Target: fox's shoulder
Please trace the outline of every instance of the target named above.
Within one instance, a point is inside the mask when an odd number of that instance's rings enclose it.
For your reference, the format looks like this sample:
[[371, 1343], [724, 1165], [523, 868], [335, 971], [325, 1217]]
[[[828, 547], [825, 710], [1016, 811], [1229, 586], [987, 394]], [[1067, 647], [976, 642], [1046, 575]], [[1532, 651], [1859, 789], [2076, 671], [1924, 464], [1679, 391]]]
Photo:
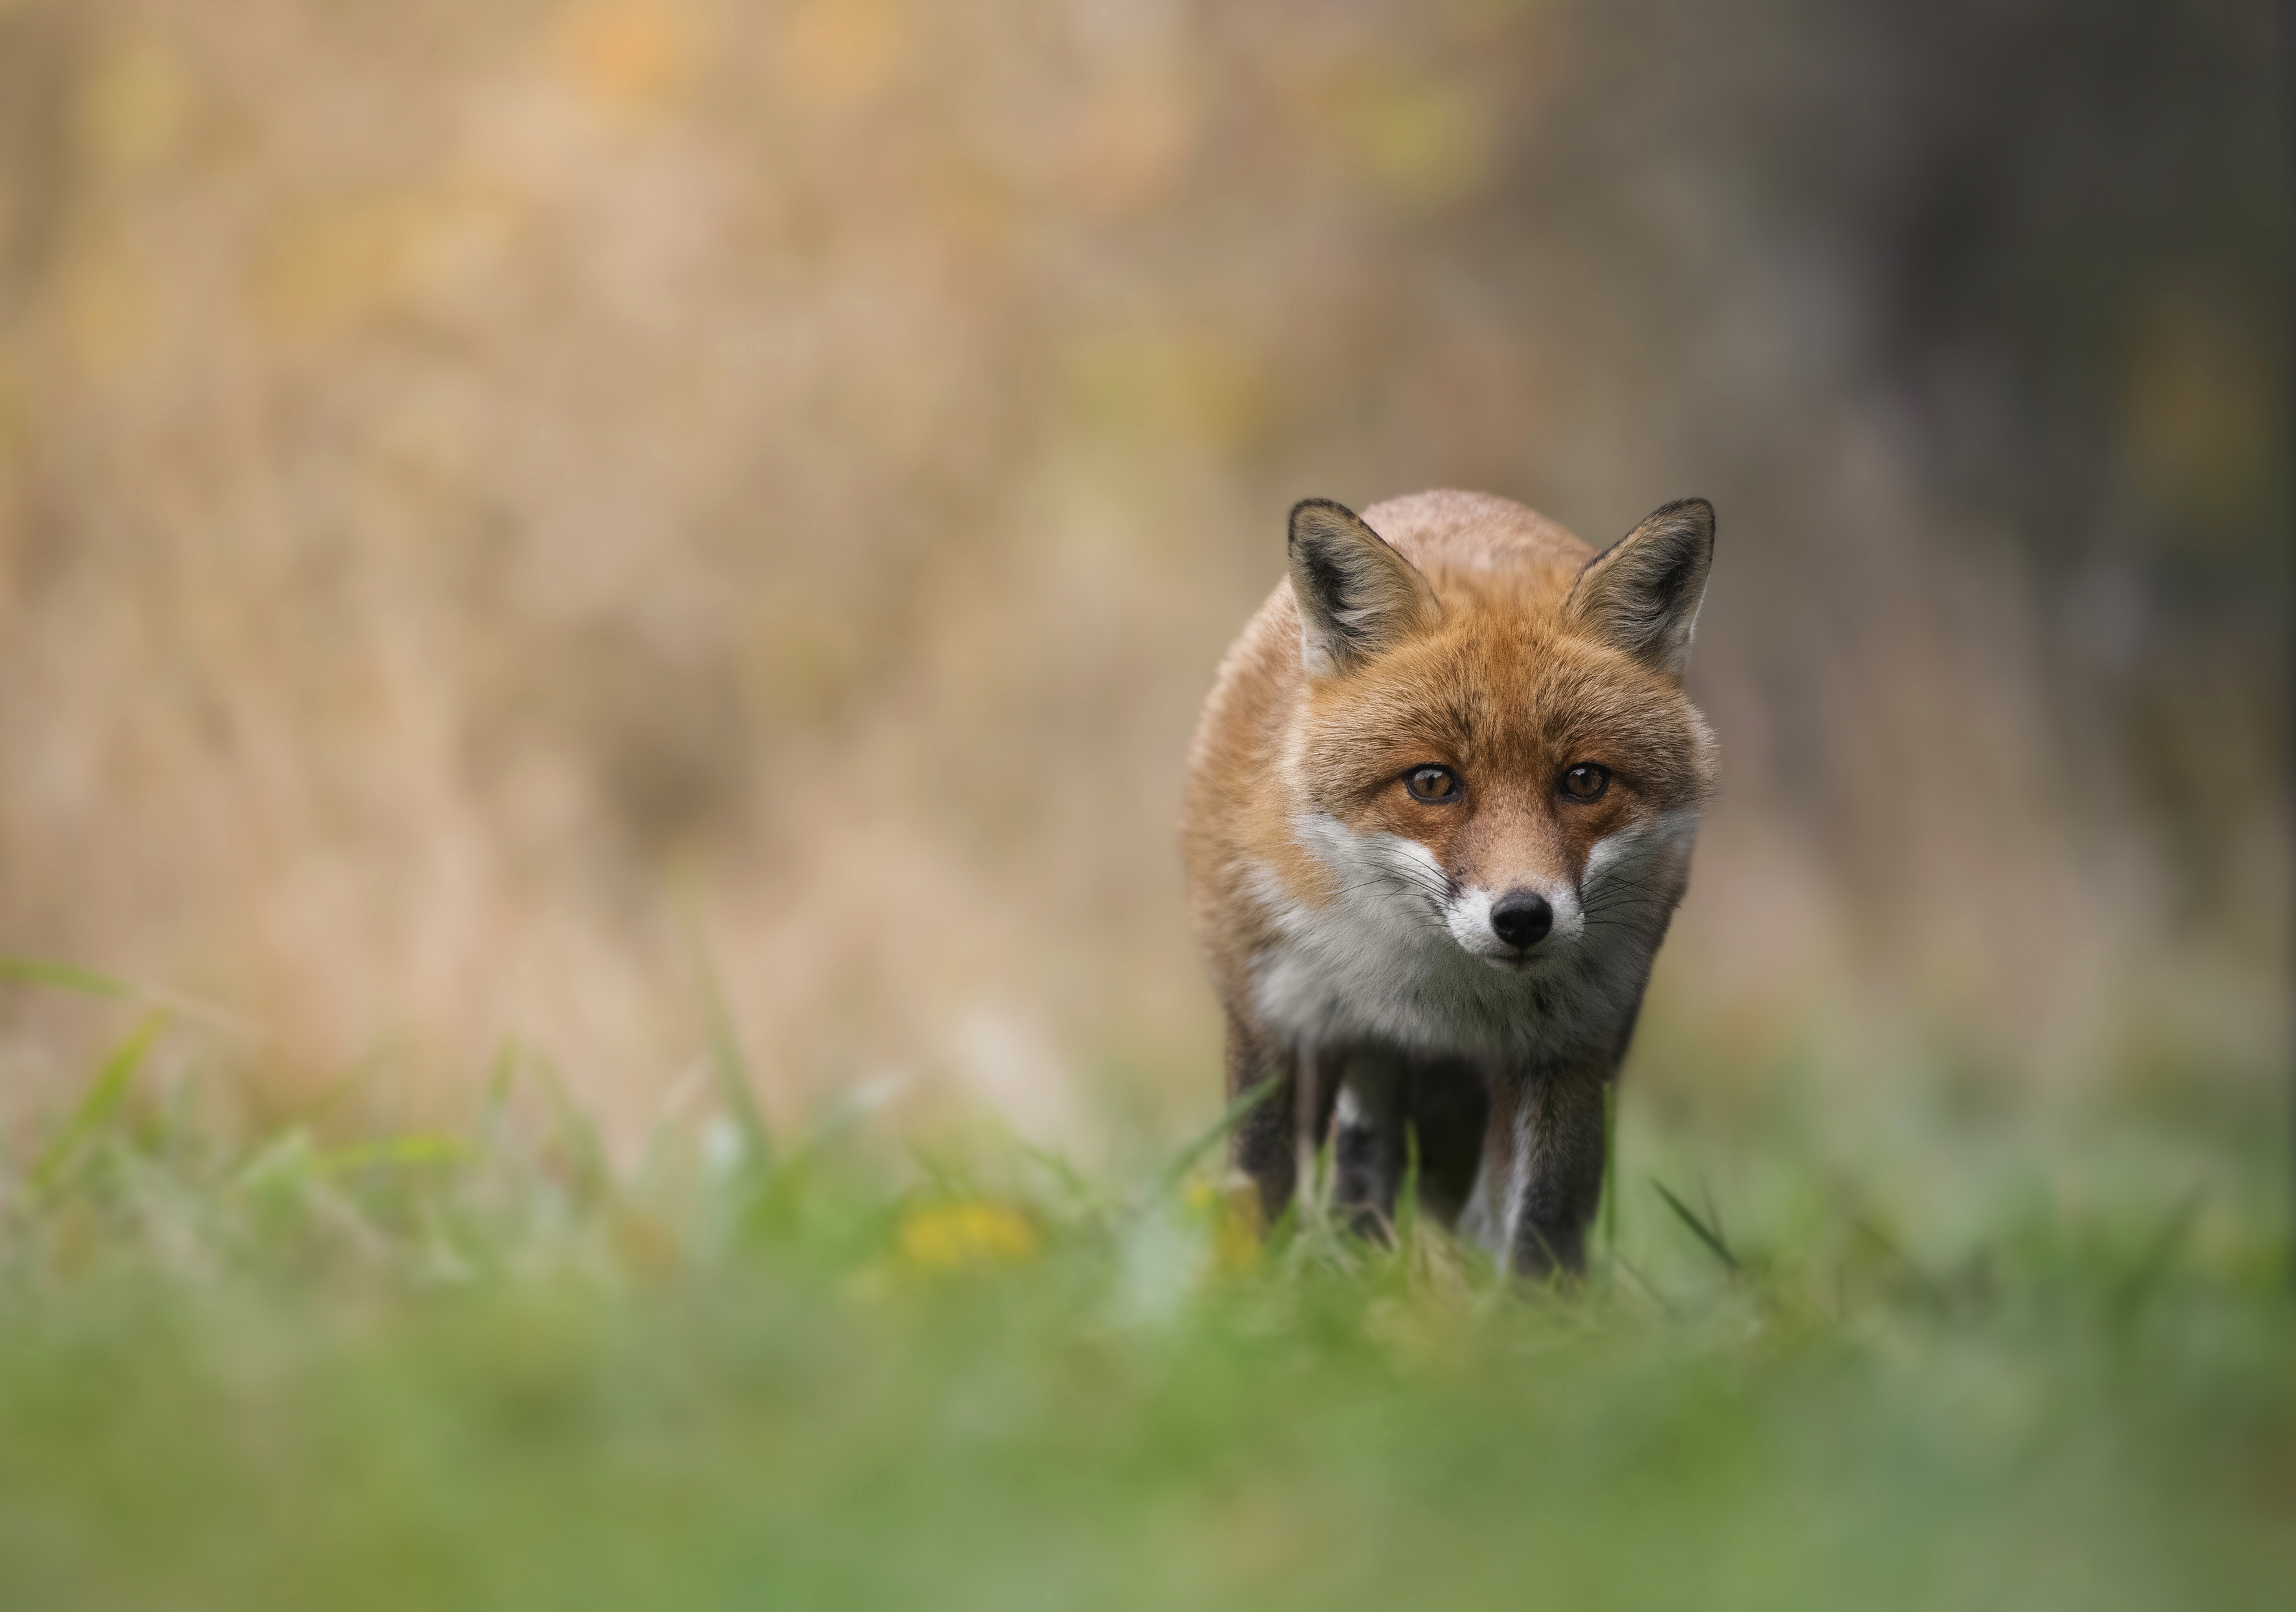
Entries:
[[1538, 591], [1565, 590], [1595, 551], [1568, 529], [1521, 504], [1495, 495], [1456, 489], [1433, 489], [1387, 500], [1363, 511], [1363, 521], [1441, 587], [1443, 572], [1466, 579], [1478, 576], [1501, 577]]

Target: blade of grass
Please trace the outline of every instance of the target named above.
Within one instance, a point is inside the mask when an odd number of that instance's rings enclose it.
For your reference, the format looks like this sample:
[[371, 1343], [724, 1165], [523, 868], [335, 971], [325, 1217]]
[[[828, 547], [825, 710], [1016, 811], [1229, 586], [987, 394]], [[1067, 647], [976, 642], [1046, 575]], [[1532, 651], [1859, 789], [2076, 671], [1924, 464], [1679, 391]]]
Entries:
[[406, 1166], [458, 1163], [472, 1157], [475, 1151], [468, 1142], [454, 1136], [420, 1133], [328, 1150], [315, 1156], [313, 1168], [321, 1174], [339, 1173], [373, 1165]]
[[1042, 1179], [1049, 1180], [1073, 1206], [1093, 1202], [1096, 1193], [1091, 1178], [1054, 1148], [1025, 1142], [1015, 1142], [1015, 1153], [1019, 1160], [1033, 1167]]
[[[1309, 1218], [1304, 1221], [1305, 1241], [1324, 1265], [1352, 1270], [1361, 1265], [1358, 1240], [1349, 1235], [1333, 1209], [1332, 1197], [1336, 1180], [1336, 1129], [1326, 1136], [1311, 1156], [1308, 1191], [1305, 1197]], [[1302, 1201], [1302, 1194], [1295, 1188], [1295, 1201]]]
[[1708, 1224], [1711, 1227], [1717, 1238], [1727, 1242], [1722, 1215], [1705, 1172], [1702, 1169], [1698, 1177], [1698, 1186]]
[[307, 1131], [297, 1129], [272, 1135], [232, 1176], [232, 1187], [240, 1191], [270, 1190], [287, 1184], [299, 1185], [310, 1178], [315, 1154]]
[[1294, 1162], [1294, 1202], [1300, 1210], [1300, 1226], [1305, 1230], [1320, 1230], [1325, 1219], [1319, 1170], [1319, 1152], [1316, 1122], [1319, 1117], [1324, 1069], [1323, 1057], [1312, 1049], [1302, 1052], [1297, 1058], [1293, 1087], [1292, 1140]]
[[2162, 1279], [2188, 1236], [2205, 1197], [2205, 1189], [2197, 1186], [2186, 1194], [2163, 1223], [2117, 1295], [2112, 1309], [2116, 1318], [2125, 1326], [2138, 1316]]
[[750, 1068], [740, 1040], [701, 921], [699, 900], [690, 892], [684, 905], [688, 942], [695, 974], [703, 995], [712, 1065], [717, 1073], [722, 1097], [742, 1139], [750, 1164], [758, 1168], [770, 1164], [774, 1156], [770, 1134], [752, 1083]]
[[490, 1125], [497, 1121], [509, 1102], [518, 1073], [521, 1050], [515, 1038], [505, 1038], [499, 1046], [490, 1065], [484, 1093], [484, 1112], [487, 1123]]
[[34, 1190], [44, 1195], [62, 1180], [87, 1142], [108, 1121], [124, 1098], [166, 1018], [165, 1012], [155, 1009], [146, 1014], [127, 1038], [106, 1058], [71, 1114], [35, 1162], [29, 1179]]
[[1404, 1174], [1398, 1188], [1393, 1214], [1394, 1241], [1399, 1257], [1407, 1262], [1414, 1246], [1420, 1211], [1419, 1190], [1422, 1166], [1419, 1139], [1415, 1125], [1406, 1120], [1404, 1130], [1406, 1156]]
[[1667, 1204], [1708, 1249], [1733, 1273], [1742, 1273], [1743, 1268], [1740, 1261], [1728, 1246], [1718, 1228], [1712, 1228], [1661, 1182], [1653, 1177], [1651, 1183]]
[[566, 1139], [573, 1156], [576, 1190], [586, 1196], [601, 1196], [613, 1186], [612, 1172], [604, 1145], [591, 1114], [570, 1094], [556, 1067], [545, 1057], [530, 1061], [557, 1125]]
[[1544, 1270], [1537, 1279], [1537, 1286], [1552, 1292], [1568, 1274], [1567, 1267], [1550, 1241], [1536, 1224], [1532, 1223], [1526, 1226], [1540, 1254], [1546, 1262]]
[[1880, 1222], [1877, 1218], [1852, 1202], [1845, 1205], [1851, 1229], [1874, 1245], [1911, 1277], [1921, 1297], [1932, 1312], [1944, 1315], [1952, 1308], [1946, 1287], [1922, 1263], [1915, 1260]]
[[1218, 1120], [1183, 1147], [1155, 1180], [1154, 1193], [1159, 1197], [1170, 1195], [1205, 1153], [1228, 1134], [1240, 1121], [1275, 1090], [1279, 1078], [1271, 1074], [1247, 1089], [1226, 1105]]
[[[769, 1178], [750, 1186], [747, 1223], [753, 1231], [767, 1231], [788, 1223], [808, 1189], [816, 1167], [837, 1144], [878, 1110], [895, 1099], [914, 1079], [914, 1071], [902, 1068], [857, 1084], [806, 1123], [775, 1162]], [[1070, 1165], [1048, 1151], [1023, 1147], [1021, 1155], [1065, 1181], [1072, 1192], [1081, 1195], [1087, 1186]], [[742, 1145], [746, 1157], [757, 1156], [745, 1135]]]
[[0, 957], [0, 982], [35, 985], [106, 1000], [139, 1001], [171, 1010], [183, 1016], [243, 1034], [254, 1033], [246, 1021], [235, 1014], [169, 988], [133, 981], [73, 964], [32, 957]]
[[1621, 1254], [1615, 1257], [1616, 1267], [1624, 1271], [1660, 1310], [1669, 1320], [1677, 1317], [1679, 1313], [1671, 1301], [1645, 1276]]
[[1616, 1153], [1617, 1128], [1617, 1087], [1614, 1080], [1603, 1085], [1603, 1168], [1601, 1205], [1598, 1215], [1607, 1264], [1617, 1257], [1619, 1199]]
[[273, 1128], [281, 1130], [316, 1127], [368, 1083], [385, 1065], [385, 1053], [371, 1050], [352, 1066], [323, 1084], [308, 1098], [287, 1109]]
[[799, 1139], [792, 1151], [792, 1157], [810, 1157], [822, 1153], [900, 1095], [915, 1079], [914, 1070], [898, 1069], [853, 1086], [814, 1117]]
[[44, 986], [106, 999], [129, 999], [139, 994], [135, 987], [118, 978], [80, 966], [41, 958], [20, 957], [0, 957], [0, 981]]

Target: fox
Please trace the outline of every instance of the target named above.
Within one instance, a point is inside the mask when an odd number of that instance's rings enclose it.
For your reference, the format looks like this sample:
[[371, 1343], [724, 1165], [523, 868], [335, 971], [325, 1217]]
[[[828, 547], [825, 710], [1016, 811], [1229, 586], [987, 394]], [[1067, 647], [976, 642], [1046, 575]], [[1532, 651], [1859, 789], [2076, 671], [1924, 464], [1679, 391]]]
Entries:
[[1529, 1277], [1579, 1271], [1604, 1172], [1608, 1095], [1630, 1042], [1654, 958], [1686, 889], [1696, 827], [1718, 783], [1718, 742], [1685, 687], [1688, 658], [1712, 563], [1716, 514], [1702, 498], [1665, 504], [1603, 552], [1525, 506], [1488, 494], [1435, 489], [1354, 511], [1326, 498], [1302, 499], [1288, 514], [1287, 571], [1220, 662], [1188, 752], [1179, 826], [1194, 941], [1226, 1015], [1225, 1086], [1241, 1113], [1230, 1133], [1231, 1164], [1254, 1187], [1261, 1224], [1276, 1220], [1329, 1142], [1332, 1206], [1360, 1231], [1385, 1235], [1414, 1144], [1421, 1207], [1505, 1270]]

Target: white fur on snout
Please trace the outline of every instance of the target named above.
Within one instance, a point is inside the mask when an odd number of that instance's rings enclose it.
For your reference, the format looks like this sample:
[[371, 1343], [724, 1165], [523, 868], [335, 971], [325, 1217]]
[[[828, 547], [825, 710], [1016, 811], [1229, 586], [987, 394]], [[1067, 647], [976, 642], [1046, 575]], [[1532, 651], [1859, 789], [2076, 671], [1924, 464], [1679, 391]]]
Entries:
[[1472, 954], [1495, 959], [1505, 948], [1499, 942], [1490, 922], [1491, 892], [1485, 889], [1471, 887], [1463, 890], [1447, 905], [1445, 915], [1447, 926], [1458, 945]]
[[[1585, 932], [1584, 910], [1576, 889], [1564, 882], [1515, 884], [1500, 892], [1479, 886], [1463, 889], [1446, 909], [1447, 927], [1463, 950], [1497, 966], [1515, 966], [1526, 960], [1575, 946]], [[1554, 917], [1548, 933], [1526, 951], [1520, 951], [1501, 941], [1490, 918], [1494, 905], [1506, 895], [1528, 888], [1547, 900]]]

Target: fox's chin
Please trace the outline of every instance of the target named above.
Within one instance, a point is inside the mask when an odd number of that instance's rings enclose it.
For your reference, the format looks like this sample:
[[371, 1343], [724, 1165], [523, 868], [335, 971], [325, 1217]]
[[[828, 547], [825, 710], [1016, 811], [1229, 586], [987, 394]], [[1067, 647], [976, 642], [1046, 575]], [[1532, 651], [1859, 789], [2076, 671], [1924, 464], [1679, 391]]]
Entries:
[[1488, 966], [1503, 974], [1522, 975], [1532, 974], [1553, 963], [1560, 953], [1541, 950], [1525, 953], [1504, 954], [1468, 953]]

